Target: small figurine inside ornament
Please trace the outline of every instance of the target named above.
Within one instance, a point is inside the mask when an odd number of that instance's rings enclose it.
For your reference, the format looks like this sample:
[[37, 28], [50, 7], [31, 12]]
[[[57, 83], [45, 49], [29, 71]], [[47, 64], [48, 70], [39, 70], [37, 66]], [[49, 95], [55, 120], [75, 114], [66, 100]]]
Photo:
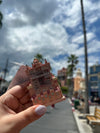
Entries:
[[51, 67], [50, 68], [50, 63], [46, 62], [48, 61], [46, 59], [44, 64], [42, 64], [42, 63], [37, 60], [39, 59], [34, 59], [33, 64], [32, 62], [32, 67], [26, 66], [28, 65], [24, 66], [24, 65], [20, 67], [14, 78], [11, 83], [9, 87], [10, 88], [16, 85], [25, 84], [27, 84], [27, 89], [29, 89], [30, 95], [34, 105], [38, 104], [42, 104], [46, 106], [52, 105], [63, 100], [65, 100], [65, 97], [63, 95], [59, 85], [56, 78], [50, 71]]

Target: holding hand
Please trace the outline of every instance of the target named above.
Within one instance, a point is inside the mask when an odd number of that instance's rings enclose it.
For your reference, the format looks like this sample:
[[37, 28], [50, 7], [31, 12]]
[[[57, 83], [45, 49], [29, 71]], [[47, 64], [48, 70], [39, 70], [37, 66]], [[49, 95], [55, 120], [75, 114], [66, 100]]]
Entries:
[[46, 107], [43, 105], [37, 105], [33, 106], [30, 95], [29, 96], [29, 91], [27, 90], [25, 86], [21, 86], [17, 85], [18, 86], [15, 86], [6, 92], [5, 94], [0, 97], [0, 133], [19, 133], [21, 129], [22, 129], [29, 124], [34, 121], [40, 118], [46, 111]]

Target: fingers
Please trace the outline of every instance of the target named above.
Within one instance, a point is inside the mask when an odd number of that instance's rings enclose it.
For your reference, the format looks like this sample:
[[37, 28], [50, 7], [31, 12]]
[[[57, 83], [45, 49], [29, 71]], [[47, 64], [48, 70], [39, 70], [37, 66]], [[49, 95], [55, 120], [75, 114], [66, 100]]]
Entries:
[[[20, 89], [20, 86], [16, 86], [13, 91], [13, 88], [7, 92], [1, 97], [0, 98], [1, 102], [11, 109], [17, 113], [24, 110], [33, 105], [31, 98], [29, 93], [27, 92], [24, 94], [24, 92], [22, 92], [24, 95], [22, 98], [20, 98], [21, 96], [19, 93], [18, 96], [15, 94], [18, 94], [14, 92], [16, 92], [16, 89]], [[21, 93], [21, 91], [19, 92]]]
[[[22, 107], [24, 109], [26, 109], [26, 107], [29, 107], [33, 105], [32, 100], [31, 102], [31, 97], [29, 93], [29, 89], [28, 91], [27, 88], [23, 88], [20, 86], [16, 86], [14, 87], [10, 90], [9, 91], [10, 95], [13, 95], [15, 100], [17, 98], [19, 102], [20, 106], [21, 104], [21, 109], [18, 109], [22, 111]], [[20, 108], [20, 107], [19, 106], [19, 108]]]
[[2, 98], [2, 102], [6, 105], [11, 109], [17, 113], [26, 109], [33, 105], [32, 100], [31, 102], [31, 97], [29, 93], [29, 89], [25, 88], [25, 86], [23, 86], [23, 87], [18, 85], [14, 87], [9, 90], [4, 94]]
[[26, 109], [32, 106], [33, 106], [33, 105], [32, 101], [27, 102], [29, 103], [23, 104], [19, 103], [19, 107], [14, 111], [17, 113], [18, 113], [25, 110]]
[[28, 93], [28, 88], [27, 90], [26, 86], [20, 87], [22, 86], [17, 85], [15, 86], [9, 90], [8, 91], [7, 93], [9, 93], [13, 95], [14, 96], [19, 99], [23, 97], [26, 93], [27, 91]]
[[19, 102], [17, 98], [10, 94], [6, 94], [2, 96], [4, 97], [1, 98], [1, 102], [14, 111], [19, 107]]
[[19, 131], [20, 130], [32, 122], [38, 119], [43, 115], [44, 115], [46, 111], [46, 107], [43, 105], [36, 105], [34, 106], [33, 106], [24, 111], [21, 112], [15, 115], [15, 121], [17, 125], [19, 127]]
[[[30, 88], [30, 87], [28, 87], [28, 84], [26, 83], [21, 85], [17, 85], [15, 86], [6, 92], [9, 92], [10, 94], [14, 95], [16, 98], [21, 99], [21, 103], [24, 104], [25, 101], [26, 101], [33, 96], [34, 93], [34, 91], [32, 87]], [[24, 101], [24, 100], [26, 100]]]
[[29, 93], [27, 93], [20, 99], [20, 103], [23, 104], [28, 103], [26, 102], [30, 101], [31, 98]]

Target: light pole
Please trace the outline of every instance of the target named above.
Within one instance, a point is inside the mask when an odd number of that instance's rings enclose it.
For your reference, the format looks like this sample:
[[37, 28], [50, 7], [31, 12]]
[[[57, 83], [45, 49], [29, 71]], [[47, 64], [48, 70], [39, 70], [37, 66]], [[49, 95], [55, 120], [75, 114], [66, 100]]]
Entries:
[[[3, 16], [0, 10], [0, 29], [2, 26], [2, 22]], [[2, 2], [2, 0], [0, 0], [0, 5]]]
[[8, 67], [9, 59], [7, 57], [6, 64], [4, 70], [4, 80], [5, 80], [7, 72], [8, 72]]
[[80, 0], [81, 7], [82, 21], [83, 26], [84, 40], [84, 46], [85, 60], [85, 84], [86, 86], [85, 97], [86, 95], [85, 100], [85, 113], [89, 113], [89, 106], [88, 99], [89, 101], [88, 96], [89, 92], [88, 87], [88, 61], [87, 48], [87, 39], [86, 32], [85, 19], [84, 11], [83, 0]]

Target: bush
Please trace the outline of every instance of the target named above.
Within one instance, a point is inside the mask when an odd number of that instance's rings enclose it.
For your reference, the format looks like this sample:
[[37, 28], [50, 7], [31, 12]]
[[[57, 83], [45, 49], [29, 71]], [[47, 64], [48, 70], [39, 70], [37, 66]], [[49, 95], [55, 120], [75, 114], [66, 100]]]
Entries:
[[68, 87], [64, 86], [62, 86], [61, 89], [63, 94], [67, 94], [68, 92]]

